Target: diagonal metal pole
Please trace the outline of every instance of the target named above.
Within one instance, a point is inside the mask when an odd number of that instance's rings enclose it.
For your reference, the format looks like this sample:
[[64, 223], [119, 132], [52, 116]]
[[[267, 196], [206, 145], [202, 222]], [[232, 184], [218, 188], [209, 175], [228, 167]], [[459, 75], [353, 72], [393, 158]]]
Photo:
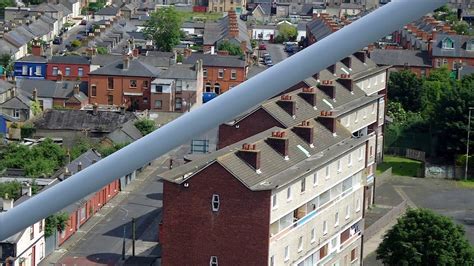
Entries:
[[447, 2], [447, 0], [394, 0], [390, 3], [356, 21], [280, 63], [241, 84], [222, 95], [191, 112], [184, 115], [137, 141], [43, 192], [0, 215], [0, 239], [4, 239], [29, 226], [39, 220], [62, 209], [70, 204], [99, 189], [116, 179], [127, 174], [197, 136], [206, 132], [220, 124], [228, 121], [265, 100], [279, 93], [364, 47], [369, 43], [389, 34], [410, 22], [432, 11]]

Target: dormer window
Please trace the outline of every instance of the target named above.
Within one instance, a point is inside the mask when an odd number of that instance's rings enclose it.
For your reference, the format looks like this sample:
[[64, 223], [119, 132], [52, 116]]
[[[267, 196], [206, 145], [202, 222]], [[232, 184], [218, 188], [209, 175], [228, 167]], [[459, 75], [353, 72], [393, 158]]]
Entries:
[[474, 39], [469, 41], [468, 41], [466, 45], [466, 50], [469, 51], [474, 51]]
[[451, 38], [447, 37], [444, 40], [443, 38], [442, 44], [442, 48], [445, 49], [454, 49], [454, 42]]

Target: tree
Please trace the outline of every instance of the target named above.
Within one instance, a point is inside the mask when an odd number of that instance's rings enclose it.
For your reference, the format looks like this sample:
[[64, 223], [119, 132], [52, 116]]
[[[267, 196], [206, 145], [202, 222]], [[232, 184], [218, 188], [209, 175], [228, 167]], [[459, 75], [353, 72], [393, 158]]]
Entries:
[[71, 46], [75, 48], [80, 47], [82, 43], [80, 43], [82, 42], [78, 40], [74, 40], [71, 42]]
[[452, 27], [454, 31], [456, 31], [457, 34], [462, 35], [469, 35], [469, 24], [467, 22], [463, 21], [459, 21], [452, 24]]
[[296, 27], [290, 24], [286, 23], [282, 23], [282, 24], [278, 26], [278, 35], [282, 40], [282, 42], [289, 41], [295, 41], [297, 37], [298, 34], [297, 29]]
[[145, 27], [144, 32], [147, 37], [148, 38], [154, 41], [154, 43], [159, 50], [171, 52], [175, 46], [180, 43], [181, 30], [180, 30], [182, 22], [178, 12], [176, 11], [174, 7], [163, 7], [165, 8], [160, 8], [156, 11], [151, 13], [150, 19], [145, 23]]
[[16, 5], [14, 0], [0, 0], [0, 14], [3, 18], [4, 14], [4, 12], [6, 7], [15, 7]]
[[405, 110], [414, 111], [419, 111], [421, 107], [422, 81], [412, 72], [408, 70], [403, 70], [403, 71], [391, 73], [388, 83], [388, 98], [392, 101], [396, 101], [400, 103]]
[[97, 53], [101, 55], [106, 54], [108, 54], [108, 49], [105, 47], [97, 47]]
[[141, 119], [137, 121], [136, 121], [134, 125], [143, 135], [146, 135], [152, 132], [156, 129], [155, 123], [153, 120], [147, 119]]
[[219, 46], [218, 45], [218, 50], [221, 50], [228, 51], [230, 55], [237, 55], [242, 56], [243, 54], [243, 52], [240, 46], [241, 45], [234, 44], [226, 40], [222, 42], [221, 42]]
[[0, 183], [0, 197], [4, 197], [6, 193], [9, 197], [15, 200], [19, 198], [21, 193], [21, 183], [17, 181], [12, 181], [8, 182]]
[[61, 232], [66, 228], [68, 220], [69, 220], [69, 215], [65, 212], [61, 212], [48, 216], [45, 220], [45, 237], [51, 237], [57, 229], [60, 233]]
[[452, 89], [453, 80], [450, 77], [450, 71], [445, 67], [440, 68], [432, 70], [429, 77], [423, 81], [423, 86], [421, 100], [423, 108], [423, 116], [427, 119], [433, 116], [435, 105], [440, 99], [441, 96], [444, 92]]
[[429, 210], [423, 209], [410, 209], [403, 217], [399, 218], [397, 224], [385, 234], [383, 241], [377, 249], [377, 259], [381, 260], [385, 265], [474, 265], [474, 251], [465, 236], [463, 227], [454, 223], [450, 218], [437, 214]]

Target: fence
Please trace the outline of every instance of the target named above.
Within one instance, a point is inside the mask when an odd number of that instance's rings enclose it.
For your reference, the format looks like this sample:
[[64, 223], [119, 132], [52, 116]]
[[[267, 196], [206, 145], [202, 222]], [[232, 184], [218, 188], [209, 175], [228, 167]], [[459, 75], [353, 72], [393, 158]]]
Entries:
[[412, 149], [400, 147], [390, 147], [385, 149], [385, 154], [398, 156], [423, 162], [426, 162], [426, 153], [423, 151]]
[[392, 209], [364, 231], [364, 242], [366, 242], [372, 238], [372, 237], [389, 224], [395, 219], [396, 219], [405, 213], [405, 212], [408, 208], [408, 204], [406, 200], [404, 200], [404, 201]]

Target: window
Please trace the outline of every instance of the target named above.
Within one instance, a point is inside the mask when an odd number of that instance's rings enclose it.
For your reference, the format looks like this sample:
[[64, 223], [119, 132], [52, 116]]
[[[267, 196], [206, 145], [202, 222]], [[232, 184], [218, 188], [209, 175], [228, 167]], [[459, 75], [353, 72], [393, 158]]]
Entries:
[[95, 84], [92, 84], [91, 87], [91, 96], [95, 97], [97, 94], [97, 88]]
[[222, 79], [223, 77], [224, 79], [224, 70], [223, 69], [219, 69], [218, 72], [218, 78]]
[[39, 232], [42, 232], [43, 230], [43, 220], [40, 220], [39, 225]]
[[216, 94], [220, 94], [221, 92], [220, 84], [219, 83], [215, 83], [214, 86], [214, 91]]
[[342, 192], [344, 193], [352, 189], [353, 186], [352, 181], [353, 177], [352, 176], [346, 179], [342, 182]]
[[350, 207], [348, 204], [346, 207], [346, 214], [345, 219], [349, 219], [350, 217]]
[[372, 106], [372, 110], [371, 113], [374, 114], [375, 114], [376, 109], [376, 105], [375, 102]]
[[58, 74], [58, 67], [53, 67], [52, 70], [52, 74], [53, 76], [57, 76]]
[[114, 88], [114, 81], [112, 77], [109, 77], [108, 80], [108, 87], [106, 87], [110, 90], [113, 90]]
[[435, 59], [437, 68], [440, 68], [441, 66], [441, 60], [439, 59]]
[[447, 37], [444, 40], [443, 38], [442, 45], [442, 49], [454, 49], [454, 42], [451, 38]]
[[466, 50], [470, 51], [474, 51], [474, 40], [469, 40], [471, 41], [467, 42], [466, 46]]
[[288, 201], [291, 200], [291, 186], [287, 188], [287, 199]]
[[359, 155], [358, 158], [359, 156], [359, 160], [360, 162], [363, 158], [363, 150], [361, 146], [358, 150], [359, 154]]
[[337, 227], [339, 224], [339, 214], [337, 211], [335, 214], [335, 223], [334, 227]]
[[318, 184], [318, 172], [316, 171], [313, 175], [313, 186], [317, 186]]
[[210, 83], [206, 83], [205, 88], [205, 92], [211, 92], [212, 88], [211, 89], [211, 84]]
[[182, 80], [177, 80], [176, 83], [176, 93], [181, 93], [182, 91]]
[[35, 69], [35, 75], [37, 76], [41, 76], [42, 72], [41, 74], [42, 70], [41, 72], [41, 66], [36, 66]]
[[275, 266], [275, 261], [274, 256], [273, 254], [270, 258], [270, 266]]
[[41, 261], [44, 257], [44, 245], [42, 242], [40, 245], [40, 259]]
[[289, 246], [286, 246], [284, 250], [284, 260], [287, 261], [289, 260], [290, 256]]
[[13, 112], [13, 117], [16, 118], [20, 118], [20, 113], [21, 115], [20, 109], [14, 109]]
[[113, 95], [108, 95], [108, 105], [113, 105]]
[[298, 252], [301, 252], [303, 249], [303, 237], [301, 236], [299, 237], [298, 246]]
[[135, 80], [130, 80], [130, 87], [132, 88], [136, 88], [137, 86], [137, 81]]
[[316, 241], [316, 237], [315, 230], [314, 227], [311, 231], [311, 243], [314, 243]]
[[360, 199], [357, 199], [356, 202], [356, 212], [359, 212], [361, 207]]
[[275, 209], [276, 209], [278, 205], [277, 204], [277, 194], [273, 194], [272, 197], [272, 208]]
[[65, 76], [70, 76], [71, 74], [71, 68], [70, 67], [66, 67], [65, 70]]
[[212, 199], [212, 209], [215, 213], [216, 212], [218, 211], [220, 206], [220, 202], [219, 195], [215, 194], [213, 194]]
[[78, 76], [81, 77], [84, 75], [84, 71], [82, 67], [79, 67], [78, 70]]
[[206, 78], [208, 77], [207, 69], [205, 68], [203, 68], [203, 77]]
[[27, 65], [23, 65], [22, 68], [22, 75], [28, 75], [28, 66]]
[[323, 221], [323, 235], [326, 235], [328, 233], [327, 222], [328, 221]]
[[144, 103], [148, 103], [148, 98], [147, 97], [143, 97], [143, 101]]
[[319, 196], [319, 206], [317, 207], [320, 207], [324, 205], [329, 202], [330, 198], [330, 190], [328, 190], [326, 191]]
[[237, 74], [235, 69], [232, 69], [231, 72], [231, 79], [234, 80], [237, 78]]
[[357, 251], [355, 247], [351, 252], [351, 262], [355, 261], [357, 258]]
[[337, 169], [338, 173], [342, 172], [342, 164], [340, 158], [337, 162]]
[[325, 171], [326, 179], [329, 179], [329, 166], [326, 166]]
[[30, 240], [33, 240], [34, 238], [34, 225], [30, 226]]
[[146, 80], [144, 80], [143, 83], [143, 88], [147, 89], [149, 85], [149, 82]]
[[86, 217], [86, 208], [85, 206], [81, 208], [80, 213], [80, 220], [83, 221]]
[[358, 111], [356, 111], [355, 114], [355, 121], [353, 122], [358, 123]]
[[367, 108], [364, 108], [363, 111], [363, 119], [366, 119], [367, 117]]
[[162, 93], [163, 91], [163, 86], [161, 85], [155, 84], [153, 87], [155, 88], [151, 90], [153, 91], [151, 92], [158, 93]]
[[176, 98], [175, 103], [175, 110], [181, 110], [182, 108], [182, 98]]
[[373, 155], [373, 148], [371, 145], [369, 148], [369, 156], [372, 157]]
[[300, 190], [301, 193], [305, 192], [306, 178], [303, 178], [301, 181], [301, 192]]
[[211, 256], [210, 261], [210, 266], [218, 266], [218, 261], [217, 256]]
[[162, 108], [162, 100], [155, 100], [155, 108], [160, 109]]

